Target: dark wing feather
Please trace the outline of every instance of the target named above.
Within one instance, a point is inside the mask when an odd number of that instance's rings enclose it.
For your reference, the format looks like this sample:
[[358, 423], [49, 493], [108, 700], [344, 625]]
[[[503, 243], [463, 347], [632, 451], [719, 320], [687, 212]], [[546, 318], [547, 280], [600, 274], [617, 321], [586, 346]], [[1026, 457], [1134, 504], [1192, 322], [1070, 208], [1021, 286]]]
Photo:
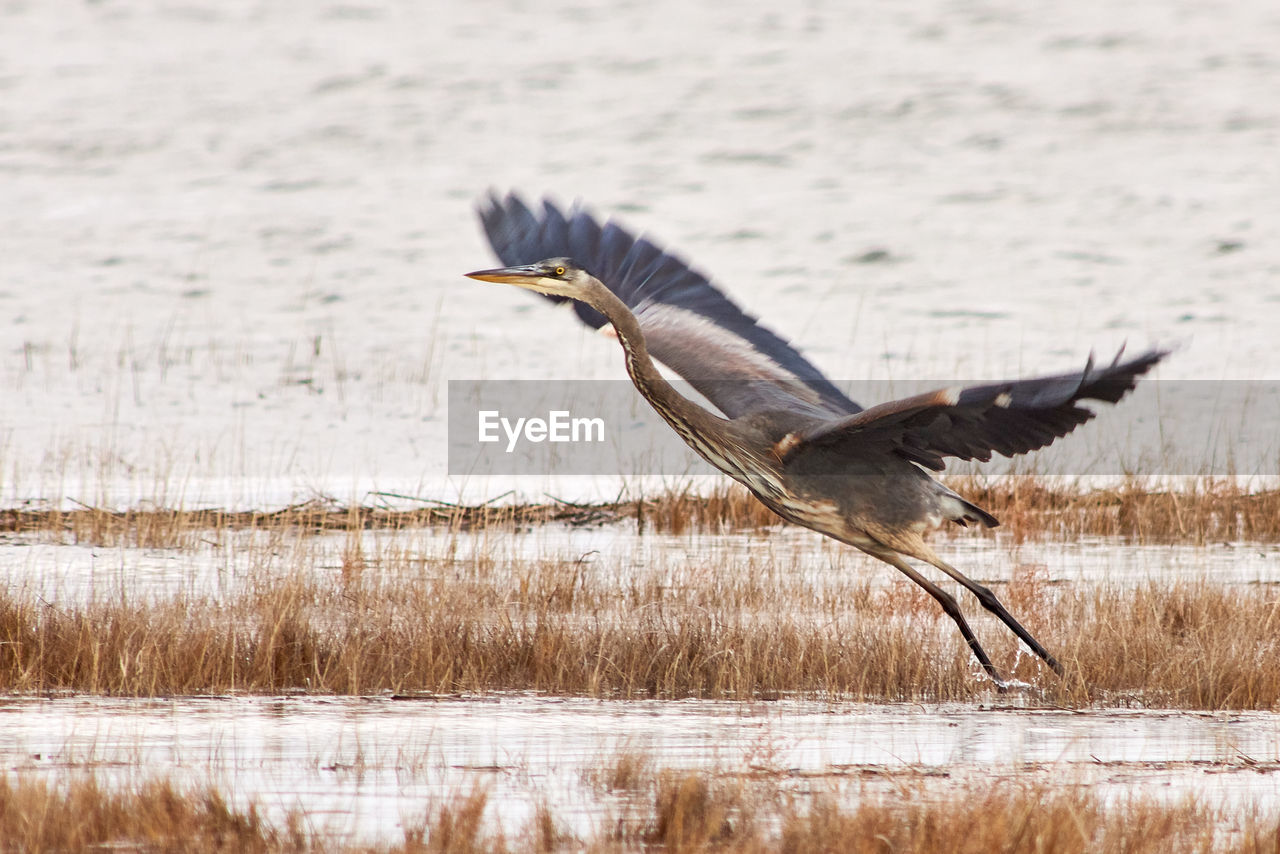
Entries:
[[[703, 275], [647, 239], [637, 238], [611, 221], [601, 225], [587, 212], [575, 206], [567, 215], [547, 199], [537, 213], [512, 193], [503, 198], [493, 195], [479, 204], [479, 215], [489, 241], [503, 265], [527, 264], [555, 257], [569, 257], [613, 291], [636, 314], [651, 355], [675, 371], [730, 418], [768, 410], [797, 410], [825, 419], [861, 410], [782, 338], [756, 323]], [[582, 321], [595, 329], [606, 325], [606, 319], [584, 303], [574, 301], [574, 310]], [[558, 303], [567, 298], [551, 296]]]
[[1091, 358], [1083, 371], [1063, 375], [970, 387], [957, 390], [945, 389], [876, 406], [842, 419], [834, 420], [787, 437], [779, 445], [788, 459], [808, 449], [843, 445], [867, 450], [878, 447], [936, 471], [944, 469], [944, 457], [988, 461], [993, 453], [1012, 456], [1042, 448], [1094, 417], [1094, 412], [1079, 402], [1092, 399], [1114, 404], [1135, 387], [1137, 379], [1169, 353], [1157, 349], [1121, 363], [1122, 350], [1110, 365], [1096, 369]]

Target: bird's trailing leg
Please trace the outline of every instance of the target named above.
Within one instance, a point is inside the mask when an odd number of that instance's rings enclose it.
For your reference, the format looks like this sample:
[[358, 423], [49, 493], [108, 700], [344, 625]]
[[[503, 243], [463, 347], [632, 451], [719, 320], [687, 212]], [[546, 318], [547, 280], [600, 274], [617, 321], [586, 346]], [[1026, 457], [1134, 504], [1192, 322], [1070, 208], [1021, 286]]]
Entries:
[[1031, 650], [1051, 667], [1060, 677], [1064, 675], [1063, 667], [1006, 609], [990, 589], [974, 581], [941, 559], [934, 554], [920, 556], [925, 560], [950, 576], [975, 595], [984, 608], [995, 615], [1021, 639]]
[[926, 591], [940, 604], [946, 614], [952, 618], [975, 656], [1000, 691], [1006, 691], [1008, 686], [1001, 677], [965, 619], [955, 599], [906, 563], [897, 553], [887, 550], [872, 550], [862, 547], [865, 551], [893, 566]]

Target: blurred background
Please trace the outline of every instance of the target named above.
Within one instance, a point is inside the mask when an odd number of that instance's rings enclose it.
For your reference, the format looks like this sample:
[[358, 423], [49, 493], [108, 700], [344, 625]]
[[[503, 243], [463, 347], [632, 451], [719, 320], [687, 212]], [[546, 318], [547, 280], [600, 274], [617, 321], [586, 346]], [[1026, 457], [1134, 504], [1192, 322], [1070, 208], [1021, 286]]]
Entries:
[[[921, 0], [906, 3], [488, 2], [103, 3], [0, 2], [0, 502], [260, 506], [320, 497], [361, 501], [373, 490], [442, 498], [490, 498], [510, 485], [445, 476], [448, 381], [624, 378], [617, 345], [522, 292], [460, 277], [494, 260], [476, 226], [473, 204], [488, 188], [583, 202], [686, 256], [838, 381], [977, 380], [1079, 367], [1090, 351], [1177, 344], [1163, 380], [1279, 380], [1280, 10], [1271, 0], [1046, 3]], [[578, 484], [580, 496], [617, 492], [613, 484]]]

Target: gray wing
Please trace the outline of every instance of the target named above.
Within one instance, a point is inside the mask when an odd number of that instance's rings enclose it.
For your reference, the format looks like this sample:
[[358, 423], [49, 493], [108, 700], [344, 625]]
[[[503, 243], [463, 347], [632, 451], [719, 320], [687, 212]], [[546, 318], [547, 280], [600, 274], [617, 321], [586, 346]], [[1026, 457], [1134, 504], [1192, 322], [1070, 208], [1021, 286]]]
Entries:
[[[825, 418], [857, 412], [861, 409], [783, 339], [757, 323], [709, 281], [707, 277], [644, 238], [638, 238], [612, 222], [601, 224], [577, 205], [566, 214], [548, 199], [536, 213], [513, 193], [501, 198], [493, 193], [477, 207], [490, 244], [504, 266], [531, 263], [554, 257], [569, 257], [613, 291], [635, 313], [651, 354], [687, 381], [731, 419], [762, 411], [798, 411]], [[583, 322], [598, 330], [608, 321], [588, 305], [574, 301], [574, 310]], [[558, 303], [567, 298], [551, 296]]]
[[777, 446], [784, 461], [812, 449], [841, 449], [850, 452], [889, 452], [939, 472], [944, 469], [944, 457], [989, 461], [993, 452], [1009, 457], [1042, 448], [1094, 417], [1094, 411], [1079, 404], [1083, 400], [1097, 400], [1115, 404], [1136, 386], [1137, 380], [1168, 354], [1168, 350], [1155, 350], [1121, 363], [1123, 348], [1110, 365], [1096, 369], [1091, 358], [1083, 371], [1063, 375], [955, 389], [944, 389], [873, 407], [856, 414], [788, 435]]

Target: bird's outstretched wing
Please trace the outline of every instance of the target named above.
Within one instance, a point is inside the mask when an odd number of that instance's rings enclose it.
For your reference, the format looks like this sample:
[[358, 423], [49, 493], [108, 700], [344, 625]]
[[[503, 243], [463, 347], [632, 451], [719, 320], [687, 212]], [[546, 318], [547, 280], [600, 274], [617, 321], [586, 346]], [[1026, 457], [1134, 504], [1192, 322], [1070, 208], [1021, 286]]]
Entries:
[[[532, 263], [554, 257], [569, 257], [613, 291], [636, 315], [651, 355], [675, 371], [730, 418], [771, 410], [798, 411], [827, 419], [861, 411], [858, 407], [785, 340], [758, 324], [755, 318], [745, 313], [703, 275], [645, 238], [638, 238], [612, 222], [601, 223], [576, 205], [566, 214], [548, 199], [536, 213], [513, 193], [502, 198], [493, 193], [477, 206], [484, 230], [497, 256], [505, 266]], [[586, 304], [576, 301], [573, 307], [581, 320], [595, 329], [606, 325], [607, 319]], [[558, 303], [566, 297], [549, 296]]]
[[939, 472], [945, 468], [944, 457], [988, 461], [993, 453], [1012, 456], [1045, 447], [1095, 416], [1094, 411], [1079, 404], [1085, 399], [1116, 403], [1136, 385], [1137, 379], [1168, 354], [1168, 350], [1153, 350], [1122, 363], [1123, 348], [1110, 365], [1096, 368], [1091, 357], [1083, 371], [1070, 374], [931, 392], [871, 407], [856, 414], [787, 435], [775, 448], [783, 460], [793, 459], [808, 449], [841, 447], [852, 450], [889, 452]]

